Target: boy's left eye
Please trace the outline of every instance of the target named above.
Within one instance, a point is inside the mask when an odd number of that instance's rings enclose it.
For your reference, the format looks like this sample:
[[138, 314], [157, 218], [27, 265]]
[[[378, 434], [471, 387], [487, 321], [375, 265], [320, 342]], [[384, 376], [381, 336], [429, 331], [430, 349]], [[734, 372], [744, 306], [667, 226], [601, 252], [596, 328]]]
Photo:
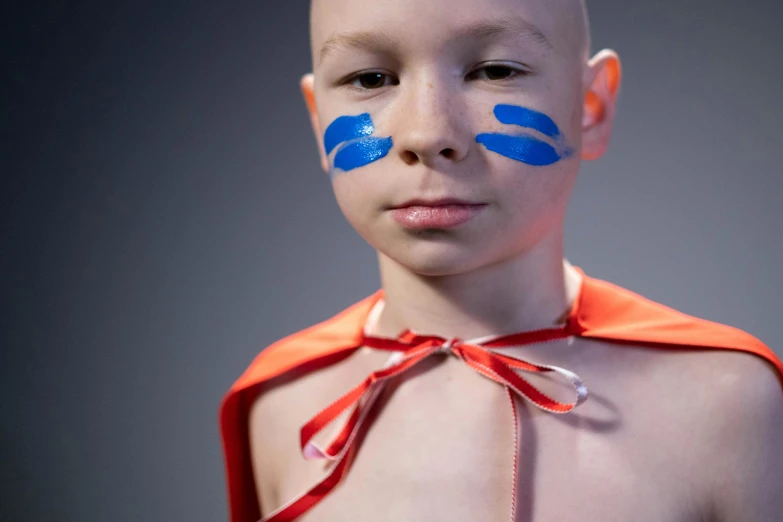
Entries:
[[500, 81], [509, 79], [519, 75], [523, 75], [527, 72], [506, 65], [498, 64], [490, 64], [475, 70], [468, 74], [468, 79], [476, 79], [488, 81]]

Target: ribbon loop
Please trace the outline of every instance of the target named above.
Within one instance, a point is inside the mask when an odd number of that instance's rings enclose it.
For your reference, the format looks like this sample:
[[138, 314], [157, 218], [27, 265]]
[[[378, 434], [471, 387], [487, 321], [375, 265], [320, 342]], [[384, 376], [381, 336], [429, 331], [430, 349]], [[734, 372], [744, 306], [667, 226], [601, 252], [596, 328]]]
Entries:
[[[305, 459], [324, 459], [334, 462], [325, 477], [309, 490], [268, 515], [259, 522], [283, 522], [292, 521], [311, 508], [327, 495], [342, 479], [348, 471], [356, 449], [356, 439], [374, 405], [389, 379], [402, 374], [434, 353], [453, 353], [480, 374], [504, 386], [510, 396], [515, 419], [516, 413], [513, 401], [514, 393], [543, 410], [559, 414], [569, 412], [586, 400], [589, 393], [581, 378], [573, 372], [556, 366], [535, 364], [503, 354], [493, 352], [490, 348], [509, 347], [564, 338], [569, 335], [565, 328], [533, 332], [464, 343], [460, 338], [445, 339], [440, 337], [423, 335], [407, 330], [395, 339], [363, 336], [361, 345], [394, 352], [382, 369], [371, 373], [365, 380], [321, 411], [301, 428], [300, 439], [302, 453]], [[553, 372], [567, 380], [575, 390], [576, 400], [572, 403], [563, 403], [555, 400], [539, 390], [520, 375], [518, 371], [533, 373]], [[331, 439], [326, 448], [321, 448], [311, 440], [350, 408], [354, 408], [347, 420]]]
[[[481, 374], [509, 388], [517, 394], [540, 409], [553, 413], [561, 414], [569, 412], [587, 399], [587, 389], [582, 380], [577, 374], [559, 367], [548, 365], [537, 365], [505, 355], [497, 354], [480, 346], [464, 345], [461, 348], [465, 362]], [[542, 373], [553, 372], [565, 377], [575, 390], [576, 400], [572, 403], [563, 403], [555, 400], [541, 391], [518, 374], [515, 369], [531, 373]]]

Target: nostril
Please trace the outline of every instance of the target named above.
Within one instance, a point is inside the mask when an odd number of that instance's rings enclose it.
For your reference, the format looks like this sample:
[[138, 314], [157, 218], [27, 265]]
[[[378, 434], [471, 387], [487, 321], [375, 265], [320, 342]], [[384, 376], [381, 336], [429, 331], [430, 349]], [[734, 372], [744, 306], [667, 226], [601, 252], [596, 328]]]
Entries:
[[401, 154], [402, 159], [406, 164], [411, 165], [415, 164], [418, 160], [418, 156], [413, 152], [409, 150], [404, 150]]
[[[415, 149], [408, 149], [400, 151], [400, 156], [404, 163], [408, 165], [414, 165], [422, 161], [427, 161], [426, 158], [430, 156], [426, 151], [418, 154]], [[451, 161], [458, 161], [459, 156], [456, 150], [452, 148], [445, 148], [440, 151], [439, 155]]]

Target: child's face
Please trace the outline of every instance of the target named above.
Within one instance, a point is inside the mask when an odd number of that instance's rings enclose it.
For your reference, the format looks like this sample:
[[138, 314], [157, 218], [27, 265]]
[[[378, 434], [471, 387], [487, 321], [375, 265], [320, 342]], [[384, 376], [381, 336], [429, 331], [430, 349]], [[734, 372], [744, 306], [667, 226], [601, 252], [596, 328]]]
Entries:
[[[583, 156], [599, 156], [607, 142], [617, 80], [606, 95], [590, 86], [599, 81], [606, 57], [587, 63], [587, 32], [579, 0], [314, 0], [311, 25], [314, 74], [304, 77], [302, 86], [309, 105], [325, 171], [330, 172], [337, 201], [350, 224], [376, 249], [420, 274], [443, 275], [472, 270], [522, 253], [549, 236], [561, 234], [566, 202]], [[468, 221], [446, 228], [422, 228], [397, 219], [391, 209], [413, 199], [456, 198], [482, 204]], [[588, 93], [597, 109], [585, 111], [585, 98]]]

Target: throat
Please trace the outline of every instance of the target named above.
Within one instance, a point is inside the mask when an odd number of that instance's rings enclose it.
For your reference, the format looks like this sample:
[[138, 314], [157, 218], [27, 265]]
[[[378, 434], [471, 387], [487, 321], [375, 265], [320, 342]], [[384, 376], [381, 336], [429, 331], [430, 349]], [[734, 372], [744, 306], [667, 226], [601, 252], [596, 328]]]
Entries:
[[532, 284], [520, 284], [519, 290], [510, 293], [507, 288], [501, 295], [486, 292], [465, 296], [464, 292], [455, 295], [438, 292], [427, 286], [410, 286], [407, 293], [397, 288], [384, 287], [384, 296], [376, 302], [365, 323], [365, 331], [369, 336], [396, 337], [408, 329], [421, 334], [467, 339], [549, 328], [564, 324], [575, 309], [581, 287], [581, 275], [564, 259], [562, 270], [551, 282], [539, 282]]

